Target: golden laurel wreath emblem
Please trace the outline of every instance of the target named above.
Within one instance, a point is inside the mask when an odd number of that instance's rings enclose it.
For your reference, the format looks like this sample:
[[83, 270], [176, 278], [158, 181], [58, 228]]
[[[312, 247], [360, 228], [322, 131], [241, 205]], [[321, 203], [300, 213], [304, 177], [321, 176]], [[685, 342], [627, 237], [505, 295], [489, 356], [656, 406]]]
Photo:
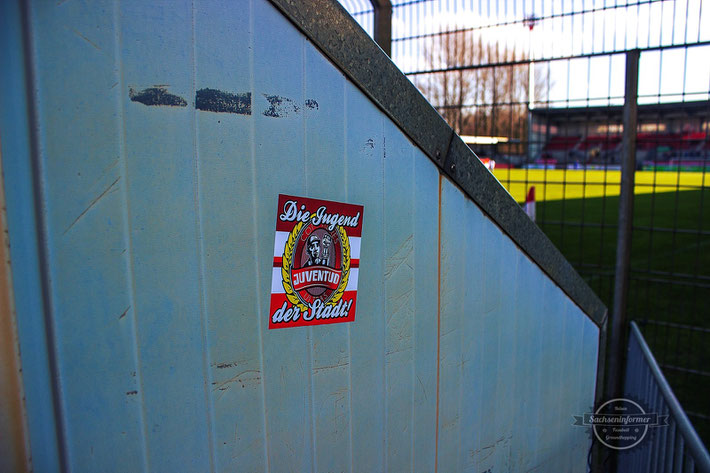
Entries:
[[[288, 300], [303, 312], [309, 309], [293, 290], [290, 271], [293, 262], [295, 246], [304, 224], [303, 222], [298, 222], [291, 232], [285, 245], [282, 260], [282, 283]], [[331, 297], [326, 303], [328, 305], [335, 305], [341, 299], [347, 285], [349, 277], [350, 261], [350, 249], [349, 240], [346, 231], [341, 225], [337, 227], [342, 245], [342, 276], [338, 287]]]

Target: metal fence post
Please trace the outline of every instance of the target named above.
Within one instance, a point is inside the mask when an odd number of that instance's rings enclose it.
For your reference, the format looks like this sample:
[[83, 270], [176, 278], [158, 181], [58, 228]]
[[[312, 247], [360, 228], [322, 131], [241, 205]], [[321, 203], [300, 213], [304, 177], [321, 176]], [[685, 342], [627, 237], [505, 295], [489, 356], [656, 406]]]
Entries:
[[640, 52], [637, 48], [626, 53], [625, 101], [623, 113], [622, 165], [615, 272], [614, 297], [612, 311], [606, 394], [609, 400], [621, 395], [623, 383], [623, 367], [624, 351], [627, 329], [626, 309], [629, 286], [630, 261], [633, 214], [636, 158], [638, 77]]
[[387, 55], [391, 57], [391, 29], [392, 7], [390, 0], [371, 0], [371, 3], [374, 9], [374, 40]]

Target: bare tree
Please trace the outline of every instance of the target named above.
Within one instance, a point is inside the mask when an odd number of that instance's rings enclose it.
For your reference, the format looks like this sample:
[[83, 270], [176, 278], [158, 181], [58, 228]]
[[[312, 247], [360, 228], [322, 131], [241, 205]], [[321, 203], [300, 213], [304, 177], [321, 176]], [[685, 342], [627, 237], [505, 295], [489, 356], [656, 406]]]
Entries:
[[[429, 44], [424, 47], [423, 54], [428, 67], [433, 72], [416, 76], [414, 82], [458, 134], [505, 136], [514, 140], [526, 140], [529, 85], [529, 75], [528, 52], [496, 42], [485, 41], [481, 32], [453, 28], [452, 31], [433, 36]], [[536, 71], [534, 90], [536, 101], [544, 100], [548, 86], [547, 75]]]

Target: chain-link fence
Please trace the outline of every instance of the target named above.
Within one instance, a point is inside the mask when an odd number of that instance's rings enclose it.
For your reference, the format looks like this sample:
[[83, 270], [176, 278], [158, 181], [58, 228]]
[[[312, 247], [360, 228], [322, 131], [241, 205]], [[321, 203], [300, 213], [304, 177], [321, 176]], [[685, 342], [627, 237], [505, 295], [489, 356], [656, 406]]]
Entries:
[[[528, 0], [394, 0], [391, 5], [391, 57], [521, 204], [527, 200], [531, 215], [534, 207], [536, 221], [607, 304], [613, 307], [621, 169], [626, 53], [639, 49], [635, 185], [627, 317], [637, 321], [684, 408], [706, 443], [710, 443], [710, 204], [708, 167], [710, 152], [710, 1]], [[340, 0], [370, 34], [374, 29], [375, 7], [387, 2]]]

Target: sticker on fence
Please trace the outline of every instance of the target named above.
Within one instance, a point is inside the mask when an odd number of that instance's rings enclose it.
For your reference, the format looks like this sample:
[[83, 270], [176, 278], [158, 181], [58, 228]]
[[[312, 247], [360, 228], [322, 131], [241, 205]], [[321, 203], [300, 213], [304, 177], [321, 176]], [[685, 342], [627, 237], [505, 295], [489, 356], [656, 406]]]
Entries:
[[279, 195], [277, 211], [269, 321], [270, 329], [344, 322], [352, 322], [355, 316], [362, 227], [363, 207], [358, 205], [285, 195]]

